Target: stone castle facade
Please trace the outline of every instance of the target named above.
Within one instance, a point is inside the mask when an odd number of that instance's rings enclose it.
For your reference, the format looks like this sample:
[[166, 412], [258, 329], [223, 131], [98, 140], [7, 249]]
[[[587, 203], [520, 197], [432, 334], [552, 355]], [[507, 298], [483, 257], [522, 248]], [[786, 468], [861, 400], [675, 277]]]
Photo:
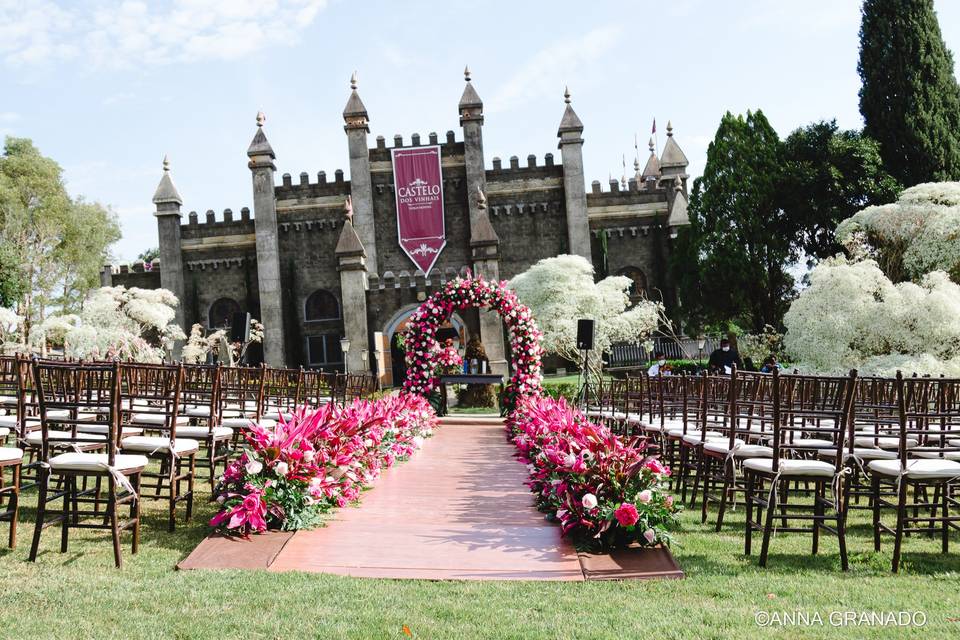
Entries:
[[[293, 366], [364, 369], [397, 375], [400, 357], [391, 340], [411, 311], [442, 284], [468, 268], [489, 278], [509, 279], [542, 258], [567, 253], [585, 256], [599, 273], [631, 276], [637, 296], [646, 291], [672, 305], [674, 296], [666, 265], [676, 228], [687, 223], [687, 162], [668, 123], [666, 144], [660, 157], [652, 150], [643, 170], [636, 161], [634, 178], [585, 185], [582, 156], [584, 126], [573, 108], [568, 91], [558, 130], [560, 158], [548, 152], [540, 161], [535, 157], [486, 160], [483, 145], [483, 104], [466, 70], [464, 91], [459, 104], [461, 135], [449, 130], [442, 139], [432, 132], [425, 141], [415, 133], [406, 145], [398, 134], [392, 147], [440, 145], [447, 244], [429, 275], [419, 271], [399, 246], [390, 148], [380, 135], [370, 147], [368, 111], [358, 95], [355, 77], [343, 115], [348, 148], [350, 181], [339, 168], [331, 179], [322, 171], [314, 179], [304, 171], [296, 180], [286, 172], [276, 183], [276, 155], [266, 136], [261, 113], [247, 155], [253, 190], [253, 209], [225, 210], [220, 218], [211, 210], [202, 217], [192, 210], [183, 221], [182, 199], [173, 183], [167, 161], [154, 200], [161, 256], [153, 265], [104, 268], [102, 284], [168, 288], [182, 300], [176, 317], [187, 333], [195, 322], [210, 328], [220, 326], [237, 311], [248, 311], [265, 324], [263, 359], [273, 366]], [[493, 369], [505, 373], [507, 360], [502, 325], [496, 315], [474, 312], [453, 317], [452, 326], [463, 339], [479, 334]], [[352, 224], [346, 221], [345, 200], [352, 201]], [[345, 358], [340, 341], [344, 336], [351, 342]]]

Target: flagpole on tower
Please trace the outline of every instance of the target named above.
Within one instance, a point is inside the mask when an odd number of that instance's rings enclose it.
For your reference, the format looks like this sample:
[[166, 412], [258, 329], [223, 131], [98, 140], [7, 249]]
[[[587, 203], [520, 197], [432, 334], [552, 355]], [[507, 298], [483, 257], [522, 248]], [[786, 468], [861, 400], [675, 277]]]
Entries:
[[656, 153], [656, 155], [659, 159], [659, 148], [657, 134], [656, 124], [656, 120], [654, 117], [653, 121], [651, 134], [652, 133], [654, 138]]

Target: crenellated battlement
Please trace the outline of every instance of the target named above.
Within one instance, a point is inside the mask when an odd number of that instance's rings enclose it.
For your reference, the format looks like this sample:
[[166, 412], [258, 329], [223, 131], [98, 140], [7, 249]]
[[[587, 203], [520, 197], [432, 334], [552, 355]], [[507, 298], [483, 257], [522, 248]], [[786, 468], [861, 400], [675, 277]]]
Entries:
[[219, 220], [215, 211], [211, 209], [207, 210], [202, 218], [197, 211], [189, 211], [186, 227], [194, 227], [202, 225], [226, 225], [237, 224], [246, 225], [253, 222], [253, 216], [251, 210], [247, 207], [241, 207], [238, 217], [231, 208], [224, 208]]
[[306, 172], [301, 172], [295, 184], [290, 173], [284, 173], [281, 178], [281, 184], [274, 187], [276, 200], [315, 198], [326, 196], [345, 196], [351, 194], [350, 181], [345, 180], [343, 169], [336, 169], [333, 173], [333, 180], [329, 179], [326, 171], [319, 171], [316, 175], [316, 180], [311, 182], [310, 175]]
[[432, 269], [428, 275], [418, 269], [412, 271], [402, 270], [397, 273], [387, 269], [383, 274], [368, 274], [368, 289], [371, 294], [386, 294], [393, 291], [406, 291], [431, 293], [442, 288], [448, 281], [467, 276], [468, 265], [462, 265], [459, 270], [453, 267], [437, 268]]

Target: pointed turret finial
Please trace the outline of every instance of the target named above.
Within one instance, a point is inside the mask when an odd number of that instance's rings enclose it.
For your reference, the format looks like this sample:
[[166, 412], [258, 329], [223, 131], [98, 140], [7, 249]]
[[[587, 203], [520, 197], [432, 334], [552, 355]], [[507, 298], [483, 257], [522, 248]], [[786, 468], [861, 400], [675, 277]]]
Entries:
[[356, 90], [358, 81], [357, 78], [357, 73], [358, 72], [354, 71], [351, 76], [350, 81], [350, 86], [351, 90]]
[[[181, 197], [172, 180], [170, 169], [169, 157], [165, 154], [162, 163], [163, 171], [162, 176], [152, 200], [157, 205], [165, 205], [172, 204], [176, 205], [176, 211], [179, 212], [179, 207], [183, 202]], [[164, 211], [173, 210], [164, 207]], [[158, 206], [158, 211], [162, 208]]]
[[487, 201], [485, 196], [479, 184], [477, 187], [477, 205], [479, 210], [485, 210], [487, 205]]
[[348, 195], [346, 199], [344, 204], [345, 216], [346, 219], [352, 226], [353, 222], [353, 216], [354, 214], [352, 204], [352, 196]]
[[170, 162], [168, 157], [165, 153], [162, 163], [164, 173], [169, 173], [170, 169]]
[[676, 175], [674, 182], [674, 190], [678, 192], [682, 191], [682, 182], [680, 177]]
[[667, 133], [668, 137], [673, 135], [672, 131], [673, 131], [672, 123], [669, 119], [667, 125]]
[[638, 172], [639, 172], [639, 159], [635, 157], [634, 165], [635, 173]]
[[258, 127], [262, 127], [264, 125], [266, 117], [265, 116], [264, 112], [261, 110], [262, 111], [258, 111], [256, 118], [256, 123]]
[[650, 137], [648, 144], [650, 152], [652, 153], [654, 150], [654, 141], [652, 137]]
[[464, 78], [466, 82], [470, 82], [471, 80], [471, 73], [468, 66], [465, 66], [464, 71]]
[[571, 95], [568, 86], [565, 86], [564, 97], [564, 101], [567, 105], [571, 103]]

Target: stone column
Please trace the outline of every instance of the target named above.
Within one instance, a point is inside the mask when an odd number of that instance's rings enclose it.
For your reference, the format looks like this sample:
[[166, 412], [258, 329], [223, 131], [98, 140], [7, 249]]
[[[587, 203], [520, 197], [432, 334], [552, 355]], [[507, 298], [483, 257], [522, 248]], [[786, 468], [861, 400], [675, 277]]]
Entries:
[[274, 188], [275, 154], [262, 129], [266, 117], [260, 112], [257, 117], [257, 131], [247, 152], [249, 159], [248, 165], [252, 173], [259, 296], [260, 300], [260, 320], [264, 326], [263, 350], [265, 363], [274, 367], [284, 367], [286, 362], [282, 297], [279, 257], [279, 248], [276, 205]]
[[[176, 308], [175, 322], [183, 329], [185, 333], [189, 333], [184, 320], [184, 280], [180, 223], [182, 199], [171, 178], [169, 159], [165, 156], [163, 162], [163, 175], [153, 198], [156, 209], [155, 215], [157, 219], [159, 243], [161, 287], [170, 291], [176, 296], [179, 302]], [[178, 358], [182, 346], [182, 342], [174, 345], [173, 357]]]
[[564, 184], [565, 204], [568, 235], [569, 253], [582, 256], [592, 263], [589, 227], [587, 212], [582, 152], [583, 140], [581, 136], [583, 129], [582, 123], [570, 104], [570, 94], [568, 88], [564, 93], [566, 106], [558, 131], [559, 143], [558, 147], [561, 152]]
[[353, 206], [354, 220], [353, 224], [366, 252], [366, 267], [369, 272], [376, 273], [378, 268], [372, 186], [367, 138], [369, 131], [367, 112], [356, 90], [357, 78], [355, 72], [351, 78], [351, 93], [343, 113], [345, 124], [344, 128], [348, 139], [351, 184], [350, 189]]
[[349, 372], [363, 372], [368, 370], [368, 365], [361, 359], [361, 349], [369, 349], [366, 296], [368, 287], [367, 268], [365, 261], [365, 249], [351, 220], [349, 199], [347, 206], [348, 216], [340, 235], [335, 251], [337, 257], [341, 286], [341, 291], [345, 337], [350, 341], [350, 349], [347, 354], [345, 369]]
[[[481, 275], [488, 281], [499, 281], [499, 239], [490, 222], [486, 208], [486, 200], [482, 191], [478, 191], [474, 203], [477, 207], [478, 214], [471, 239], [471, 252], [474, 275]], [[491, 372], [503, 375], [506, 379], [509, 375], [509, 368], [506, 358], [506, 351], [503, 338], [503, 325], [502, 320], [496, 311], [488, 310], [479, 312], [480, 330], [480, 337], [490, 364]]]
[[[486, 192], [485, 170], [482, 135], [483, 115], [483, 104], [472, 84], [470, 71], [465, 67], [464, 74], [466, 85], [459, 103], [460, 123], [463, 130], [464, 142], [464, 156], [468, 194], [475, 194], [479, 192]], [[471, 238], [475, 233], [477, 223], [480, 215], [476, 199], [472, 195], [468, 197], [468, 204], [471, 232]]]

